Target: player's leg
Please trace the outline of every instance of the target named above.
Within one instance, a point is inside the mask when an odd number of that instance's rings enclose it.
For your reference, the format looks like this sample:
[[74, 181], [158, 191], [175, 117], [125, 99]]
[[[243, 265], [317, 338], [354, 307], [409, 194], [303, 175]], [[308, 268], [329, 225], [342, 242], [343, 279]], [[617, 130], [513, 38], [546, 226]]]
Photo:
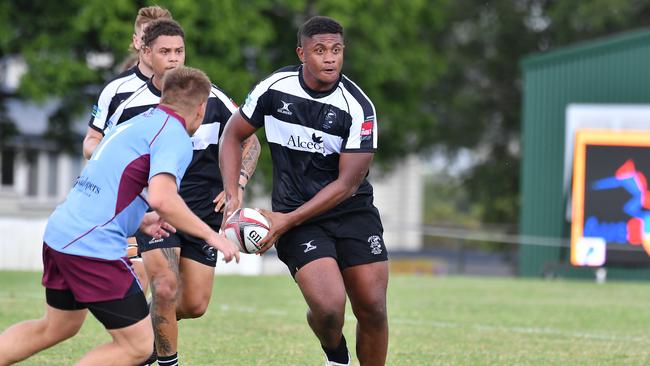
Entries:
[[176, 307], [177, 317], [181, 319], [196, 318], [203, 315], [207, 309], [211, 297], [215, 273], [214, 267], [209, 266], [195, 261], [189, 258], [181, 257], [180, 261], [181, 285], [180, 297]]
[[112, 341], [101, 345], [91, 350], [76, 365], [135, 365], [147, 359], [152, 353], [154, 340], [151, 320], [146, 300], [138, 285], [131, 292], [121, 299], [89, 303], [88, 307], [95, 317], [101, 322], [112, 337]]
[[338, 266], [335, 259], [327, 257], [312, 261], [300, 268], [296, 274], [295, 279], [308, 305], [307, 319], [310, 326], [324, 348], [334, 349], [340, 345], [344, 318], [346, 297], [344, 283]]
[[179, 265], [181, 278], [180, 295], [176, 308], [178, 318], [196, 318], [202, 316], [207, 309], [211, 297], [215, 273], [215, 269], [217, 254], [213, 248], [199, 239], [182, 234], [178, 234], [183, 243], [181, 251], [180, 266]]
[[382, 237], [383, 229], [378, 212], [374, 208], [365, 212], [357, 212], [340, 218], [340, 224], [336, 230], [338, 238], [337, 243], [338, 262], [342, 272], [347, 292], [355, 315], [357, 319], [357, 341], [356, 345], [357, 357], [362, 365], [384, 365], [388, 346], [388, 330], [386, 300], [386, 294], [388, 279], [387, 251]]
[[142, 252], [143, 262], [148, 275], [151, 289], [152, 298], [150, 306], [155, 339], [156, 351], [158, 355], [167, 356], [175, 354], [177, 349], [177, 342], [178, 334], [175, 303], [177, 298], [180, 280], [179, 265], [179, 258], [180, 248], [176, 247], [170, 248], [160, 248]]
[[297, 283], [308, 305], [307, 319], [310, 326], [317, 337], [329, 360], [344, 364], [349, 362], [348, 352], [342, 333], [343, 328], [346, 297], [344, 284], [336, 258], [335, 244], [333, 240], [321, 224], [306, 224], [293, 229], [283, 235], [276, 245], [278, 252], [278, 257], [286, 264]]
[[354, 314], [357, 319], [357, 328], [356, 333], [357, 339], [356, 352], [361, 365], [385, 365], [388, 343], [388, 329], [386, 299], [386, 294], [388, 279], [388, 265], [386, 261], [349, 267], [343, 271], [343, 276]]
[[16, 324], [8, 328], [0, 334], [0, 365], [8, 365], [23, 360], [40, 351], [50, 347], [75, 335], [81, 327], [87, 314], [87, 309], [71, 310], [66, 310], [58, 309], [46, 303], [45, 317], [39, 319], [24, 321]]

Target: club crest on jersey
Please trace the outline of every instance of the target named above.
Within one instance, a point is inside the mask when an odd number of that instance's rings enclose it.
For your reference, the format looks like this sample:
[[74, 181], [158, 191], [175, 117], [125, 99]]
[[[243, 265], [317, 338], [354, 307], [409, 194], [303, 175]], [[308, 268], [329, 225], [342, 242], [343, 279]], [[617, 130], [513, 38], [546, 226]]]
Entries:
[[330, 129], [333, 125], [336, 119], [336, 114], [332, 109], [328, 109], [327, 113], [325, 114], [324, 121], [322, 125], [323, 129], [327, 130]]
[[281, 99], [282, 107], [277, 109], [277, 112], [287, 115], [291, 115], [294, 113], [288, 109], [293, 103], [284, 102]]

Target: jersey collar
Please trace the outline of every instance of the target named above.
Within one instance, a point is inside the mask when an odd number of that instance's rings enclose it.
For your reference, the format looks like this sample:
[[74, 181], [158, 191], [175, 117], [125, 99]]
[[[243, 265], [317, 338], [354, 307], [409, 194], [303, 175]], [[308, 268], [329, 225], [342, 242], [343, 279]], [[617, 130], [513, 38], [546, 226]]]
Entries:
[[151, 93], [160, 98], [162, 95], [160, 90], [156, 88], [156, 87], [153, 83], [153, 78], [154, 76], [152, 76], [152, 78], [147, 81], [147, 86]]
[[184, 118], [178, 114], [172, 109], [164, 105], [160, 104], [157, 107], [157, 108], [168, 114], [176, 119], [180, 121], [183, 126], [186, 127], [186, 123]]
[[308, 93], [312, 98], [321, 98], [325, 97], [329, 95], [336, 90], [342, 77], [342, 74], [340, 74], [339, 78], [330, 90], [324, 91], [316, 91], [312, 89], [305, 83], [303, 75], [303, 68], [302, 64], [299, 68], [299, 80], [300, 84], [304, 91]]
[[139, 68], [139, 63], [140, 65], [139, 61], [134, 67], [135, 73], [137, 77], [141, 80], [146, 82], [149, 78], [144, 75]]

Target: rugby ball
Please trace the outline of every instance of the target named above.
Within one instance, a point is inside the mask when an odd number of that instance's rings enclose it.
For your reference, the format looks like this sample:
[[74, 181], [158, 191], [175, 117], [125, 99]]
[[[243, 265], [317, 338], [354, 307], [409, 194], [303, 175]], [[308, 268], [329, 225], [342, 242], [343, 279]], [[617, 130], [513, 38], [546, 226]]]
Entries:
[[224, 230], [226, 238], [238, 245], [241, 252], [251, 254], [259, 251], [261, 247], [258, 243], [265, 238], [269, 230], [269, 225], [268, 221], [264, 216], [254, 209], [248, 208], [240, 208], [235, 211], [226, 221]]

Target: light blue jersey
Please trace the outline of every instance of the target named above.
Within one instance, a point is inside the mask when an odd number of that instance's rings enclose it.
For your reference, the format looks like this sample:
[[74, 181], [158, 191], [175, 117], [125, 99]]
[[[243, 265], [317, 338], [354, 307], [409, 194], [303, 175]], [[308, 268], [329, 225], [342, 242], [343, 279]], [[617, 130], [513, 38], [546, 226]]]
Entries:
[[58, 206], [48, 220], [43, 240], [54, 250], [69, 254], [112, 260], [124, 257], [127, 245], [126, 238], [135, 233], [148, 207], [146, 200], [142, 193], [151, 178], [161, 172], [174, 175], [178, 186], [192, 158], [192, 144], [185, 128], [184, 119], [165, 106], [157, 106], [117, 126], [107, 133], [76, 181], [64, 202]]

